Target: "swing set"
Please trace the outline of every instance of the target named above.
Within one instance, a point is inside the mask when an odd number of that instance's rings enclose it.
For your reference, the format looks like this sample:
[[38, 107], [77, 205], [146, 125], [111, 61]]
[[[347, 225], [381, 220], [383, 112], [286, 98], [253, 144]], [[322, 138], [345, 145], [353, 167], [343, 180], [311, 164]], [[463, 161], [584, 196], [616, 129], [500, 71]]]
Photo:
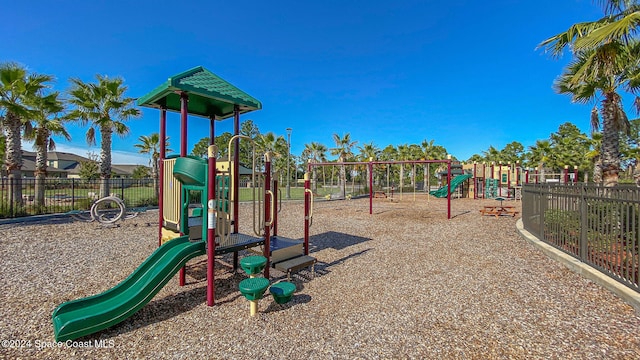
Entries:
[[[307, 165], [309, 174], [313, 174], [311, 184], [314, 195], [324, 197], [328, 200], [350, 199], [354, 197], [369, 197], [369, 214], [373, 214], [373, 206], [374, 198], [394, 199], [395, 194], [399, 194], [401, 200], [405, 192], [404, 180], [406, 179], [405, 166], [410, 164], [409, 178], [413, 188], [413, 198], [415, 202], [418, 185], [416, 178], [417, 169], [422, 166], [426, 180], [422, 185], [424, 191], [428, 194], [429, 187], [429, 164], [447, 164], [447, 219], [451, 218], [451, 163], [451, 159], [445, 160], [418, 160], [396, 161], [343, 162], [314, 162], [310, 160]], [[317, 170], [321, 170], [322, 180], [322, 191], [318, 190], [319, 183]], [[329, 186], [326, 185], [327, 169], [331, 178]], [[399, 175], [391, 167], [398, 165]], [[333, 181], [337, 174], [338, 179], [337, 183]], [[384, 168], [386, 172], [379, 172]]]

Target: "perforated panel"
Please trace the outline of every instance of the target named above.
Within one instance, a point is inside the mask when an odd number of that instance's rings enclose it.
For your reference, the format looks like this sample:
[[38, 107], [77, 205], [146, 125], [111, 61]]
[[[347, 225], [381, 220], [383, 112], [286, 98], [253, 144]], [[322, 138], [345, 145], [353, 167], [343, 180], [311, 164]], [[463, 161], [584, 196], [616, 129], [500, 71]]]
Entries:
[[164, 226], [170, 229], [179, 230], [180, 218], [180, 207], [181, 185], [173, 175], [173, 170], [176, 158], [163, 160], [164, 170], [162, 175], [163, 181], [163, 218]]

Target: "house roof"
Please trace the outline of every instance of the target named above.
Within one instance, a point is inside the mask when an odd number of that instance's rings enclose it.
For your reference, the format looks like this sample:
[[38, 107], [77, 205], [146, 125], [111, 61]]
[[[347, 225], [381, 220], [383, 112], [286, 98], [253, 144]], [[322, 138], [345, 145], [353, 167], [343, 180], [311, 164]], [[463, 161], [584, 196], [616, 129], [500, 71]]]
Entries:
[[[23, 165], [21, 169], [23, 171], [31, 172], [35, 172], [36, 168], [36, 164], [35, 161], [31, 160], [27, 157], [23, 158]], [[54, 168], [56, 167], [47, 166], [45, 170], [49, 173], [65, 173], [66, 171], [62, 169]]]
[[54, 152], [48, 152], [47, 154], [48, 160], [59, 161], [66, 161], [81, 162], [88, 161], [89, 159], [85, 157], [71, 153], [61, 152], [56, 151]]
[[[79, 174], [80, 170], [80, 163], [83, 162], [89, 161], [88, 158], [78, 155], [70, 153], [55, 151], [57, 152], [48, 152], [47, 155], [48, 160], [53, 161], [68, 161], [72, 163], [63, 168], [47, 167], [47, 172], [55, 172], [73, 174]], [[35, 171], [35, 160], [36, 152], [23, 151], [23, 171]], [[142, 165], [112, 164], [112, 172], [118, 175], [132, 175], [134, 169]]]
[[135, 169], [143, 165], [112, 165], [112, 171], [119, 175], [132, 175]]
[[238, 105], [240, 113], [245, 113], [263, 108], [261, 102], [241, 90], [203, 67], [199, 66], [173, 76], [149, 93], [139, 98], [137, 104], [144, 107], [159, 108], [164, 107], [168, 110], [177, 112], [181, 110], [180, 92], [185, 92], [189, 95], [188, 108], [188, 113], [209, 118], [213, 116], [220, 120], [234, 116], [234, 105]]

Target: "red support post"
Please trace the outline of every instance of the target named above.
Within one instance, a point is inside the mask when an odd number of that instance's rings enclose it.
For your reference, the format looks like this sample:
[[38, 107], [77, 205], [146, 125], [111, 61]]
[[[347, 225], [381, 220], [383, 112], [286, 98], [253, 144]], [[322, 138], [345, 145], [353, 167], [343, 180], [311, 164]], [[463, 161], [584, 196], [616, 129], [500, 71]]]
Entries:
[[373, 196], [373, 165], [370, 159], [370, 162], [366, 165], [368, 165], [369, 173], [369, 180], [368, 178], [369, 184], [369, 205], [370, 215], [372, 214]]
[[158, 177], [160, 180], [158, 186], [158, 197], [159, 217], [158, 234], [158, 246], [162, 246], [162, 233], [164, 216], [163, 212], [164, 176], [164, 160], [166, 156], [166, 107], [161, 107], [160, 114], [160, 132], [159, 136], [160, 146], [159, 153], [158, 166], [159, 172]]
[[574, 166], [574, 183], [578, 183], [578, 166]]
[[180, 134], [180, 156], [183, 157], [187, 156], [187, 129], [188, 107], [188, 99], [189, 97], [187, 93], [181, 91], [180, 95], [181, 105], [181, 111]]
[[213, 306], [215, 301], [215, 290], [214, 286], [215, 272], [215, 234], [217, 214], [216, 201], [216, 189], [215, 185], [216, 181], [216, 160], [217, 150], [214, 139], [215, 132], [215, 116], [210, 117], [210, 138], [208, 152], [208, 164], [207, 205], [207, 220], [206, 218], [207, 229], [207, 306]]
[[484, 199], [486, 198], [486, 194], [485, 189], [487, 181], [487, 164], [483, 163], [483, 183], [482, 194], [482, 198]]
[[564, 170], [564, 184], [567, 184], [568, 183], [569, 173], [568, 169], [568, 165], [565, 165]]
[[502, 164], [500, 163], [498, 163], [498, 196], [502, 197]]
[[474, 186], [474, 200], [477, 199], [478, 199], [478, 192], [477, 194], [478, 188], [477, 169], [477, 164], [478, 163], [474, 162], [473, 172]]
[[311, 202], [311, 198], [312, 194], [310, 190], [311, 186], [309, 178], [309, 172], [305, 173], [304, 184], [305, 189], [304, 196], [304, 254], [307, 255], [309, 254], [309, 234], [310, 220]]
[[527, 170], [529, 169], [525, 170], [525, 184], [528, 184], [529, 182], [529, 170]]
[[451, 160], [449, 159], [447, 163], [447, 219], [451, 219], [451, 167]]
[[272, 187], [272, 191], [274, 195], [273, 199], [276, 210], [274, 213], [273, 220], [272, 219], [273, 225], [273, 237], [277, 236], [278, 231], [278, 210], [277, 212], [278, 205], [278, 201], [279, 197], [278, 192], [278, 181], [277, 177], [274, 177], [272, 181], [273, 185]]
[[510, 193], [509, 188], [510, 190], [511, 184], [511, 164], [508, 164], [509, 168], [507, 174], [507, 197], [509, 197]]

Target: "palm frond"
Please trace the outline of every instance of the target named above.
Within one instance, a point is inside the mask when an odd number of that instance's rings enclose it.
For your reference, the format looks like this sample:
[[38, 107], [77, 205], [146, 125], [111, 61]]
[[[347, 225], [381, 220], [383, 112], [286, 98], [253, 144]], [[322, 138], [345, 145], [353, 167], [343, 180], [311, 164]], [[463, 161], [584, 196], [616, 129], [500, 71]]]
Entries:
[[575, 49], [592, 48], [614, 41], [618, 41], [626, 43], [632, 39], [633, 35], [635, 35], [640, 24], [640, 11], [635, 11], [624, 16], [619, 19], [615, 19], [611, 16], [606, 18], [612, 20], [598, 27], [584, 36], [580, 37], [575, 40]]
[[557, 58], [561, 57], [565, 50], [573, 45], [577, 39], [582, 38], [596, 29], [602, 26], [601, 20], [593, 22], [585, 22], [574, 24], [566, 31], [555, 35], [541, 42], [536, 48], [536, 50], [543, 48], [545, 53], [550, 53], [552, 57]]

